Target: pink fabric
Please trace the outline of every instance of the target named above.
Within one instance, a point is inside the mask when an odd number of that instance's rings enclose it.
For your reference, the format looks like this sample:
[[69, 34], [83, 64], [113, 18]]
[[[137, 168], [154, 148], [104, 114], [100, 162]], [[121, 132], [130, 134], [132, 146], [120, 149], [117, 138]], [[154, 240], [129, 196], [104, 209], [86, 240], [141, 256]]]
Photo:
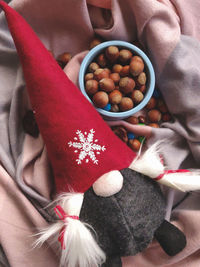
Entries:
[[[138, 39], [149, 53], [154, 63], [157, 75], [161, 73], [167, 59], [179, 41], [181, 32], [199, 40], [200, 31], [199, 26], [199, 0], [190, 1], [184, 0], [136, 0], [112, 1], [112, 10], [113, 24], [108, 28], [102, 26], [98, 29], [98, 25], [103, 25], [100, 15], [91, 21], [85, 0], [72, 1], [68, 0], [63, 0], [56, 3], [52, 0], [13, 0], [12, 4], [25, 18], [32, 26], [47, 48], [52, 50], [56, 56], [65, 51], [69, 51], [75, 56], [64, 70], [77, 85], [78, 72], [81, 61], [89, 46], [90, 41], [96, 32], [106, 39], [120, 39], [128, 41], [134, 41]], [[29, 254], [25, 253], [30, 246], [31, 240], [27, 243], [27, 236], [35, 232], [35, 227], [46, 225], [45, 221], [8, 175], [1, 166], [0, 172], [1, 194], [1, 218], [0, 237], [1, 243], [12, 267], [25, 266], [58, 266], [58, 262], [52, 252], [45, 249], [34, 250]], [[173, 267], [200, 267], [200, 216], [199, 195], [194, 193], [180, 208], [177, 212], [172, 214], [172, 220], [185, 232], [187, 239], [187, 246], [181, 253], [174, 257], [167, 256], [156, 242], [152, 243], [145, 251], [133, 257], [123, 258], [123, 267], [153, 267], [157, 266], [162, 267], [168, 266]], [[34, 141], [30, 138], [25, 139], [23, 151], [23, 171], [22, 175], [25, 183], [45, 197], [50, 198], [52, 186], [48, 178], [50, 167], [44, 146], [40, 138]], [[145, 136], [145, 129], [133, 126], [132, 130], [138, 134], [140, 130]], [[147, 127], [146, 136], [151, 136], [151, 130]], [[41, 177], [46, 179], [40, 188]], [[18, 226], [16, 232], [14, 224]], [[194, 211], [190, 208], [195, 206]]]
[[47, 152], [42, 139], [40, 135], [37, 140], [29, 135], [25, 135], [24, 145], [23, 156], [21, 166], [23, 170], [22, 178], [22, 182], [31, 188], [39, 193], [45, 199], [49, 199], [51, 198], [51, 194], [53, 191], [54, 184], [53, 180], [53, 176], [49, 166], [50, 164], [48, 159]]
[[200, 18], [199, 7], [199, 1], [197, 0], [193, 0], [191, 5], [190, 2], [186, 0], [173, 0], [170, 2], [172, 2], [180, 19], [181, 23], [180, 22], [181, 31], [183, 34], [191, 36], [199, 40], [200, 40], [200, 27], [199, 22]]
[[19, 189], [16, 184], [11, 177], [7, 174], [5, 170], [0, 165], [0, 241], [6, 255], [9, 261], [10, 266], [15, 267], [19, 267], [36, 266], [40, 267], [47, 266], [53, 267], [58, 266], [58, 261], [55, 254], [51, 248], [44, 247], [39, 249], [33, 249], [33, 244], [36, 240], [35, 231], [36, 227], [37, 229], [45, 227], [47, 224], [39, 212], [34, 208], [32, 204], [27, 198]]

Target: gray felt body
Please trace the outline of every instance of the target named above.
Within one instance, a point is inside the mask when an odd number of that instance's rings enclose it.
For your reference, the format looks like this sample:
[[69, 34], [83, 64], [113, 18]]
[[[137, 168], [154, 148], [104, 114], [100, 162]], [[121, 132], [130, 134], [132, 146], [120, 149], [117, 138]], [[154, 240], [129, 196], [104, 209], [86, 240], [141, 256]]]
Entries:
[[98, 242], [108, 257], [134, 255], [146, 248], [153, 238], [155, 230], [160, 226], [164, 219], [165, 213], [165, 201], [159, 186], [154, 181], [147, 177], [128, 168], [121, 171], [124, 178], [124, 182], [123, 187], [120, 192], [110, 197], [100, 197], [95, 194], [91, 187], [85, 194], [83, 204], [80, 215], [81, 220], [90, 224], [98, 234]]

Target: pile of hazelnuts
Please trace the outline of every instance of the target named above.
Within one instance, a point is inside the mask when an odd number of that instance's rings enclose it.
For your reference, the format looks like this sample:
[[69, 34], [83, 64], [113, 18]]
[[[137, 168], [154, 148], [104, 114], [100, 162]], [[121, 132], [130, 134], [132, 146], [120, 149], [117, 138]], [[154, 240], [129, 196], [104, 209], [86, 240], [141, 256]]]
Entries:
[[[132, 54], [127, 62], [120, 61], [119, 55], [116, 62], [110, 64], [110, 60], [106, 53], [106, 52], [98, 58], [94, 61], [91, 69], [88, 68], [88, 72], [85, 76], [85, 84], [89, 80], [95, 80], [95, 82], [90, 82], [88, 86], [89, 92], [90, 90], [89, 85], [94, 86], [94, 93], [89, 93], [90, 98], [93, 99], [95, 93], [100, 92], [100, 90], [105, 93], [105, 91], [100, 88], [98, 84], [99, 80], [94, 78], [95, 68], [98, 65], [101, 70], [96, 72], [104, 74], [108, 78], [110, 78], [110, 74], [115, 84], [114, 90], [110, 92], [106, 92], [109, 99], [110, 94], [116, 90], [120, 91], [122, 93], [122, 97], [126, 97], [124, 91], [120, 89], [119, 82], [118, 78], [128, 77], [134, 80], [135, 86], [132, 92], [136, 91], [136, 92], [140, 91], [138, 94], [141, 98], [140, 92], [144, 95], [146, 88], [147, 78], [145, 72], [145, 66], [141, 65], [141, 74], [135, 76], [131, 74], [130, 67], [132, 60], [134, 56]], [[127, 118], [124, 120], [130, 123], [136, 125], [147, 125], [155, 128], [159, 128], [162, 122], [168, 122], [172, 120], [172, 118], [165, 103], [159, 90], [155, 88], [153, 95], [147, 104], [142, 110], [141, 112]], [[136, 152], [139, 151], [141, 145], [146, 139], [142, 136], [136, 136], [132, 133], [127, 131], [126, 127], [120, 126], [113, 126], [111, 128], [116, 135], [130, 147], [130, 148]], [[90, 44], [90, 49], [103, 42], [100, 38], [95, 38]], [[119, 105], [110, 103], [111, 106], [110, 111], [116, 112], [121, 111]], [[127, 96], [133, 100], [133, 104], [137, 105], [131, 97], [132, 93], [127, 93]], [[133, 43], [138, 47], [143, 50], [139, 43]], [[138, 61], [143, 62], [142, 59], [136, 56], [135, 59], [138, 59]], [[107, 65], [103, 63], [105, 58]], [[105, 74], [105, 71], [108, 71], [108, 75]], [[122, 53], [120, 49], [119, 54]], [[127, 55], [131, 53], [130, 50]], [[118, 73], [119, 75], [113, 74]], [[116, 51], [118, 50], [112, 49]]]
[[[125, 119], [128, 123], [136, 125], [147, 125], [155, 128], [159, 128], [161, 123], [163, 122], [167, 122], [172, 121], [172, 118], [164, 101], [158, 89], [155, 89], [153, 95], [147, 105], [143, 109], [140, 114], [136, 114]], [[115, 134], [133, 150], [136, 152], [139, 151], [142, 142], [144, 142], [144, 137], [142, 136], [135, 136], [132, 132], [128, 132], [126, 128], [120, 125], [118, 126], [111, 127], [111, 128]]]
[[85, 75], [85, 90], [88, 95], [96, 107], [104, 109], [108, 111], [115, 112], [122, 112], [127, 111], [131, 109], [137, 105], [143, 100], [146, 88], [147, 78], [145, 70], [145, 65], [143, 59], [139, 56], [135, 55], [128, 49], [122, 47], [114, 46], [109, 46], [94, 59], [94, 61], [89, 64], [87, 72]]

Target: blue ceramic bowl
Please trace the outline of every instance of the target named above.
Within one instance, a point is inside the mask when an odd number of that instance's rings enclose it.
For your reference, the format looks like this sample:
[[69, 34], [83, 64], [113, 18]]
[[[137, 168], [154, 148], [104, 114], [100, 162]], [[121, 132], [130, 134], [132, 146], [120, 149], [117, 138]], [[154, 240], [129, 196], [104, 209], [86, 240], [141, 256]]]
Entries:
[[147, 104], [151, 97], [153, 93], [155, 84], [155, 75], [153, 67], [149, 59], [143, 51], [137, 47], [130, 43], [123, 41], [117, 40], [113, 40], [115, 41], [110, 41], [104, 42], [98, 45], [89, 51], [89, 52], [85, 57], [82, 62], [80, 69], [79, 76], [79, 83], [80, 89], [84, 96], [93, 104], [90, 98], [87, 94], [85, 90], [85, 84], [84, 77], [87, 72], [89, 64], [101, 53], [108, 47], [111, 46], [117, 46], [121, 48], [126, 48], [133, 52], [133, 55], [137, 55], [141, 57], [143, 59], [145, 66], [145, 70], [147, 77], [146, 91], [143, 100], [138, 105], [131, 109], [127, 111], [121, 112], [111, 112], [100, 108], [96, 108], [97, 111], [102, 115], [104, 119], [109, 120], [119, 120], [124, 119], [134, 114], [139, 111]]

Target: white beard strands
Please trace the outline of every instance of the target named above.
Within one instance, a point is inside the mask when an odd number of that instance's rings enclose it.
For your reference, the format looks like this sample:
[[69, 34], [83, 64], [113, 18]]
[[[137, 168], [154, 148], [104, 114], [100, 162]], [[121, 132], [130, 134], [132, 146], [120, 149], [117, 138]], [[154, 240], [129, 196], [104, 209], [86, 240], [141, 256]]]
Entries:
[[129, 167], [131, 169], [148, 176], [152, 178], [156, 178], [157, 177], [163, 173], [165, 168], [164, 167], [161, 161], [159, 154], [159, 146], [161, 142], [157, 142], [150, 147], [150, 148], [145, 151], [143, 155], [140, 155], [135, 158]]
[[159, 145], [164, 141], [158, 141], [145, 151], [143, 155], [138, 155], [134, 160], [129, 167], [134, 170], [156, 180], [160, 176], [161, 174], [161, 178], [156, 181], [166, 186], [185, 192], [189, 191], [200, 190], [200, 170], [180, 170], [174, 171], [168, 173], [165, 169], [160, 157], [160, 152]]
[[[40, 236], [35, 243], [35, 247], [44, 244], [47, 240], [56, 236], [55, 240], [58, 242], [58, 237], [60, 233], [61, 229], [64, 229], [63, 242], [63, 247], [66, 248], [61, 250], [61, 254], [60, 267], [75, 267], [79, 266], [84, 267], [99, 267], [105, 262], [106, 258], [105, 254], [99, 246], [88, 228], [92, 229], [94, 231], [91, 226], [81, 222], [80, 220], [74, 219], [70, 217], [66, 217], [64, 220], [60, 220], [47, 228], [42, 230], [38, 235]], [[70, 193], [60, 195], [57, 199], [59, 203], [67, 215], [72, 216], [79, 216], [83, 200], [83, 194]]]

